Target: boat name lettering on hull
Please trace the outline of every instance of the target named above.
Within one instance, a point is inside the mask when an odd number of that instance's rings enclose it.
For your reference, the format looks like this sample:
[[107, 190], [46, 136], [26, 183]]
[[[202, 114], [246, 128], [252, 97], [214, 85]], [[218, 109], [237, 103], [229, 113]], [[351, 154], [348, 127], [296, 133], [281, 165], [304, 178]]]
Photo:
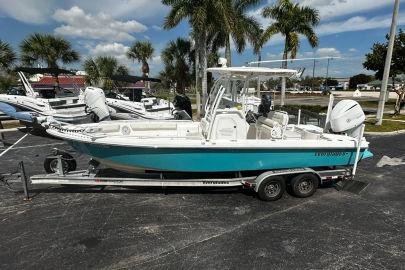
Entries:
[[334, 151], [332, 152], [315, 152], [315, 156], [321, 156], [319, 157], [324, 156], [344, 156], [348, 154], [348, 152]]
[[211, 184], [222, 185], [220, 184], [225, 185], [230, 183], [227, 181], [203, 181], [203, 184], [209, 185]]

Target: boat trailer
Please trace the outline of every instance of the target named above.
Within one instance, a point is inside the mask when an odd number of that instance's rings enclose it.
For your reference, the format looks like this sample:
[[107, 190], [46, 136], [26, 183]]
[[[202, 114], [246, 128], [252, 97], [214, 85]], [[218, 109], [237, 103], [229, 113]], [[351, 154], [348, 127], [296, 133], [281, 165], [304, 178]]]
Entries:
[[51, 168], [55, 172], [28, 177], [25, 172], [24, 165], [21, 161], [19, 165], [20, 170], [14, 183], [21, 182], [24, 190], [25, 199], [30, 199], [28, 184], [37, 185], [55, 185], [70, 186], [103, 187], [109, 186], [126, 187], [159, 187], [163, 188], [172, 187], [207, 187], [212, 188], [239, 187], [252, 189], [257, 193], [259, 198], [266, 201], [275, 201], [282, 197], [288, 187], [294, 196], [303, 198], [312, 196], [315, 192], [318, 186], [330, 183], [345, 183], [353, 178], [353, 167], [329, 168], [320, 169], [306, 168], [283, 169], [257, 172], [244, 172], [208, 174], [203, 174], [203, 178], [194, 178], [199, 174], [162, 172], [127, 173], [105, 168], [97, 168], [99, 164], [94, 160], [90, 160], [87, 170], [81, 170], [69, 171], [76, 167], [76, 163], [72, 157], [67, 153], [59, 150], [55, 150], [56, 156], [48, 156], [43, 165], [50, 166], [57, 166]]

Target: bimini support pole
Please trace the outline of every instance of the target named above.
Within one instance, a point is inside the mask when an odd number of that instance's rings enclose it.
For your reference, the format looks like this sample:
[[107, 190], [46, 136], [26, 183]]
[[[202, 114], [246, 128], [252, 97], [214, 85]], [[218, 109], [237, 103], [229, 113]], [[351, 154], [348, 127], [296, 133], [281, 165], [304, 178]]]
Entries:
[[361, 144], [364, 132], [365, 126], [363, 123], [359, 134], [359, 135], [357, 139], [357, 149], [356, 153], [355, 160], [352, 171], [352, 177], [354, 177], [356, 173], [358, 162], [359, 156], [360, 154]]
[[324, 128], [324, 132], [329, 131], [327, 130], [331, 127], [329, 127], [330, 118], [332, 111], [334, 100], [334, 95], [332, 94], [330, 94], [330, 97], [327, 111], [325, 124]]
[[297, 121], [297, 125], [300, 125], [301, 121], [301, 109], [299, 109], [298, 112]]

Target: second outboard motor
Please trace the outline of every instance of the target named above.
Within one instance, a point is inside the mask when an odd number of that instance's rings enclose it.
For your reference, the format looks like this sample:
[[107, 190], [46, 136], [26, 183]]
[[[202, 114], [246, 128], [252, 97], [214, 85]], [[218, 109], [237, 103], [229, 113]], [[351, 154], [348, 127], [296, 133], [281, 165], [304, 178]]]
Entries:
[[272, 102], [271, 94], [269, 93], [265, 93], [263, 94], [262, 95], [261, 102], [258, 108], [258, 113], [263, 116], [267, 117], [268, 113], [269, 113], [271, 108]]
[[359, 103], [353, 100], [342, 100], [336, 104], [332, 111], [330, 115], [330, 125], [333, 132], [340, 133], [345, 133], [349, 136], [354, 137], [358, 137], [361, 127], [365, 120], [365, 115]]
[[83, 98], [86, 105], [86, 110], [95, 114], [96, 117], [92, 118], [95, 120], [97, 119], [99, 121], [110, 120], [110, 112], [108, 107], [106, 103], [106, 98], [104, 92], [101, 88], [93, 87], [86, 87]]
[[184, 94], [177, 94], [174, 99], [173, 103], [177, 111], [185, 111], [188, 115], [191, 120], [192, 118], [192, 111], [191, 102], [189, 98]]

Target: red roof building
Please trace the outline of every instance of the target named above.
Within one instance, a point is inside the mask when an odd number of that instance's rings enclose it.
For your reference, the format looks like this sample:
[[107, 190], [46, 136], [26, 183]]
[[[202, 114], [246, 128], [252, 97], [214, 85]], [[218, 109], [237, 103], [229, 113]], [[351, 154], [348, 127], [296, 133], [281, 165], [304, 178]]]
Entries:
[[[60, 76], [58, 77], [59, 81], [59, 86], [65, 89], [72, 90], [86, 87], [85, 81], [85, 77], [83, 76], [78, 75], [74, 76], [70, 76], [68, 77], [64, 76]], [[43, 89], [52, 88], [55, 84], [55, 79], [51, 76], [46, 75], [41, 78], [38, 82], [31, 82], [31, 85], [36, 89]], [[145, 86], [144, 82], [140, 81], [137, 81], [139, 82], [129, 84], [128, 86], [122, 88], [131, 89], [143, 89]]]
[[[72, 76], [68, 77], [64, 76], [60, 76], [58, 77], [59, 81], [59, 86], [66, 89], [72, 89], [84, 88], [85, 86], [85, 80], [84, 76]], [[44, 88], [44, 89], [48, 88], [52, 88], [55, 84], [55, 78], [51, 76], [44, 76], [37, 82], [32, 82], [31, 84], [34, 88], [39, 89]]]

